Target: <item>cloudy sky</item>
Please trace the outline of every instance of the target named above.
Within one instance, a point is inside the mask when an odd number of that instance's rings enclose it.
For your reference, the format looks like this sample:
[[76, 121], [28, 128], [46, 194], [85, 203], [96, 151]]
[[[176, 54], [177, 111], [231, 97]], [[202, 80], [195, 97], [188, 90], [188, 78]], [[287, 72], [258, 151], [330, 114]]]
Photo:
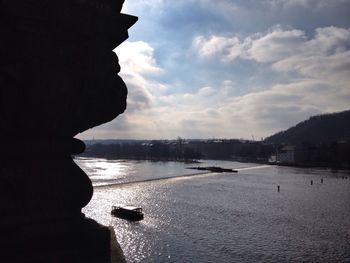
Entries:
[[129, 87], [128, 108], [126, 112], [111, 122], [83, 133], [80, 137], [86, 139], [120, 138], [149, 139], [174, 139], [178, 136], [185, 138], [232, 138], [259, 139], [288, 128], [313, 115], [350, 109], [350, 0], [127, 0], [122, 12], [137, 15], [140, 21], [129, 31], [130, 38], [115, 50], [119, 57], [122, 68], [122, 76]]

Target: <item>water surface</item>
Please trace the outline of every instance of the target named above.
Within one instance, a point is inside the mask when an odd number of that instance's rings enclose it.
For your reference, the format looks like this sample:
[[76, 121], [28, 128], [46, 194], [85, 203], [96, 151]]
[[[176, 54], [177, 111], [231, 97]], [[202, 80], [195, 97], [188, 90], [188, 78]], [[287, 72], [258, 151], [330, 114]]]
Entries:
[[[230, 168], [237, 168], [239, 173], [208, 174], [154, 181], [147, 181], [148, 179], [193, 174], [193, 170], [185, 169], [189, 165], [181, 163], [163, 163], [127, 161], [109, 161], [101, 159], [76, 160], [86, 172], [91, 173], [91, 178], [96, 186], [93, 198], [83, 212], [103, 224], [113, 226], [128, 262], [350, 262], [350, 177], [349, 173], [318, 169], [306, 169], [225, 162], [209, 161], [201, 165], [214, 165]], [[145, 217], [143, 221], [133, 223], [109, 216], [111, 206], [119, 203], [139, 205], [144, 209]], [[101, 187], [110, 183], [122, 183], [142, 180], [143, 182]], [[277, 184], [281, 190], [277, 193]]]

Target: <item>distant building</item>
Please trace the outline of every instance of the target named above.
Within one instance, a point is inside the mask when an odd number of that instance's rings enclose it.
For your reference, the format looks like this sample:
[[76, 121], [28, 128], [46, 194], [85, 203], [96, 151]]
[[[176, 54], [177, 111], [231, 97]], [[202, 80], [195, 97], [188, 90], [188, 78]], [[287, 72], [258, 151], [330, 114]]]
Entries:
[[276, 154], [276, 162], [279, 163], [291, 163], [289, 164], [301, 163], [307, 161], [308, 152], [304, 147], [300, 146], [291, 145], [287, 145], [285, 146], [281, 146], [278, 150]]
[[277, 162], [277, 156], [275, 155], [271, 155], [268, 160], [269, 163], [273, 163], [272, 164]]
[[280, 145], [275, 148], [275, 152], [268, 160], [269, 163], [283, 164], [298, 165], [318, 166], [337, 167], [350, 168], [350, 143], [346, 141], [336, 141], [338, 142], [324, 143], [314, 144], [307, 142], [302, 143], [298, 145]]
[[279, 163], [295, 163], [296, 159], [296, 147], [291, 145], [287, 145], [289, 146], [284, 146], [278, 150], [276, 157], [276, 162]]

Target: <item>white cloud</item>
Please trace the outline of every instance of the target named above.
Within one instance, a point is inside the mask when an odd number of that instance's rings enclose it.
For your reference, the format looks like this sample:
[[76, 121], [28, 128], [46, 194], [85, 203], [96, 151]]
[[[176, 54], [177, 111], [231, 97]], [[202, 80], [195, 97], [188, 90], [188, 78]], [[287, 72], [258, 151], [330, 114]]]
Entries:
[[304, 31], [298, 30], [283, 30], [278, 27], [273, 30], [262, 36], [258, 35], [254, 36], [256, 39], [251, 39], [251, 43], [249, 49], [245, 52], [247, 52], [246, 57], [250, 58], [262, 63], [269, 62], [277, 61], [284, 58], [300, 53], [302, 50], [303, 45], [306, 39]]
[[208, 87], [204, 87], [200, 89], [198, 93], [200, 93], [198, 94], [205, 97], [212, 96], [216, 93], [216, 92], [214, 88], [207, 86]]
[[316, 80], [336, 89], [341, 87], [343, 89], [337, 91], [346, 93], [350, 79], [350, 30], [346, 29], [331, 27], [321, 28], [316, 30], [316, 34], [314, 38], [304, 41], [300, 46], [299, 51], [281, 58], [273, 63], [272, 67], [275, 71], [288, 73], [292, 72], [297, 73], [304, 78]]
[[[312, 115], [349, 109], [350, 91], [348, 85], [350, 81], [350, 30], [346, 28], [326, 27], [315, 29], [314, 35], [310, 36], [303, 30], [275, 26], [266, 32], [253, 34], [243, 37], [236, 35], [224, 35], [198, 36], [193, 39], [193, 46], [204, 63], [212, 66], [221, 61], [222, 65], [229, 66], [244, 60], [247, 64], [253, 64], [260, 68], [269, 68], [271, 74], [284, 76], [277, 81], [273, 80], [261, 85], [258, 90], [253, 87], [242, 87], [255, 91], [238, 96], [234, 91], [241, 88], [234, 78], [226, 78], [206, 83], [196, 88], [189, 88], [183, 93], [174, 93], [169, 86], [156, 81], [152, 76], [164, 73], [155, 60], [153, 48], [147, 42], [127, 42], [117, 49], [122, 69], [122, 76], [129, 88], [128, 109], [126, 113], [112, 122], [96, 129], [88, 134], [94, 133], [96, 138], [175, 138], [179, 136], [187, 138], [213, 137], [248, 138], [253, 135], [257, 138], [266, 136], [296, 124]], [[213, 59], [212, 63], [207, 63], [206, 59]], [[93, 137], [86, 134], [87, 139]]]
[[141, 41], [132, 42], [126, 41], [123, 43], [114, 50], [117, 54], [119, 58], [119, 62], [122, 66], [121, 71], [122, 74], [140, 74], [144, 75], [149, 73], [154, 74], [160, 73], [162, 70], [158, 67], [156, 62], [154, 58], [154, 50], [148, 43]]
[[273, 6], [276, 6], [281, 5], [287, 8], [289, 7], [298, 6], [304, 6], [304, 7], [308, 6], [312, 6], [318, 8], [323, 8], [341, 3], [343, 3], [347, 1], [348, 0], [265, 0], [265, 2]]
[[350, 29], [345, 28], [341, 28], [330, 26], [331, 27], [318, 28], [315, 30], [316, 32], [315, 38], [308, 41], [307, 46], [308, 49], [314, 52], [318, 52], [322, 54], [326, 54], [330, 52], [332, 53], [337, 52], [342, 52], [350, 47]]
[[218, 57], [223, 61], [233, 61], [238, 58], [251, 59], [261, 63], [276, 62], [290, 57], [321, 56], [327, 56], [336, 53], [344, 52], [350, 48], [350, 29], [331, 27], [317, 28], [314, 38], [307, 38], [305, 31], [294, 29], [283, 29], [279, 26], [275, 26], [266, 33], [260, 33], [254, 34], [243, 39], [237, 36], [219, 36], [213, 35], [209, 37], [198, 36], [194, 38], [193, 45], [200, 57]]
[[199, 36], [194, 39], [193, 44], [196, 50], [198, 50], [199, 55], [203, 57], [209, 57], [215, 55], [219, 55], [223, 61], [231, 61], [243, 55], [245, 47], [245, 43], [240, 41], [240, 39], [236, 36], [230, 37], [226, 37], [213, 35], [208, 38], [202, 37], [204, 36]]
[[[244, 134], [249, 137], [250, 133], [259, 138], [296, 124], [312, 115], [348, 109], [350, 100], [350, 91], [348, 87], [350, 80], [350, 58], [349, 43], [350, 37], [348, 29], [329, 27], [316, 29], [314, 37], [309, 38], [302, 30], [288, 29], [284, 30], [280, 27], [275, 27], [266, 33], [259, 33], [240, 40], [236, 37], [196, 37], [192, 43], [198, 50], [199, 55], [203, 57], [217, 57], [226, 63], [229, 61], [234, 62], [239, 57], [248, 61], [254, 61], [261, 65], [270, 67], [276, 74], [283, 73], [287, 74], [282, 84], [274, 83], [268, 85], [257, 91], [241, 96], [233, 96], [233, 91], [236, 87], [235, 82], [225, 79], [219, 87], [209, 86], [200, 88], [196, 93], [164, 96], [160, 99], [166, 101], [168, 114], [173, 122], [164, 124], [185, 138], [187, 133], [194, 137], [207, 136], [220, 134], [221, 137], [240, 137]], [[240, 45], [240, 54], [230, 58], [230, 49]], [[164, 120], [162, 113], [158, 114], [160, 124]]]
[[115, 50], [119, 58], [119, 62], [121, 66], [121, 70], [120, 74], [121, 76], [127, 84], [129, 92], [128, 95], [128, 102], [127, 113], [137, 112], [149, 108], [153, 106], [155, 99], [155, 95], [160, 91], [166, 89], [165, 86], [160, 83], [151, 80], [150, 76], [162, 73], [162, 69], [158, 66], [154, 57], [154, 50], [148, 43], [141, 41], [134, 42], [126, 41], [118, 47]]
[[[288, 82], [293, 82], [292, 73], [297, 80], [301, 78], [317, 80], [325, 82], [328, 86], [338, 86], [342, 85], [344, 90], [350, 79], [350, 29], [333, 27], [317, 28], [313, 37], [307, 37], [306, 33], [300, 30], [290, 29], [283, 29], [278, 26], [273, 28], [266, 33], [260, 33], [252, 35], [240, 40], [238, 37], [222, 37], [212, 36], [208, 38], [200, 37], [195, 38], [193, 44], [198, 51], [199, 57], [213, 57], [225, 62], [234, 62], [238, 58], [248, 60], [252, 60], [256, 62], [269, 67], [274, 71], [289, 74]], [[230, 52], [231, 49], [238, 50], [233, 57]]]
[[[204, 95], [201, 88], [197, 94], [192, 94], [192, 101], [187, 100], [185, 95], [178, 95], [167, 108], [168, 119], [173, 120], [171, 123], [164, 123], [168, 129], [177, 132], [177, 135], [193, 137], [207, 136], [234, 137], [242, 137], [249, 138], [251, 134], [257, 137], [263, 137], [296, 124], [312, 115], [346, 109], [350, 98], [349, 93], [347, 97], [338, 92], [339, 90], [326, 86], [321, 82], [309, 80], [310, 81], [302, 81], [290, 84], [276, 85], [269, 89], [236, 97], [225, 97], [223, 90], [224, 86], [217, 88], [216, 92], [217, 96], [211, 97], [209, 101], [206, 93]], [[160, 124], [163, 121], [162, 114], [158, 114], [158, 120]], [[175, 106], [179, 103], [183, 104], [180, 108]]]

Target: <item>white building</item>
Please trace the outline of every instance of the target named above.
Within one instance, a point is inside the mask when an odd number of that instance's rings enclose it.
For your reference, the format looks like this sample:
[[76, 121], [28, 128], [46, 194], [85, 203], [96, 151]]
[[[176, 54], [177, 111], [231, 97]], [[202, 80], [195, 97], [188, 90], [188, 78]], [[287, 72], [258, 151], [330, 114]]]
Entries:
[[296, 159], [296, 147], [294, 146], [288, 145], [290, 146], [284, 146], [279, 150], [278, 151], [276, 157], [276, 162], [279, 163], [295, 163]]

